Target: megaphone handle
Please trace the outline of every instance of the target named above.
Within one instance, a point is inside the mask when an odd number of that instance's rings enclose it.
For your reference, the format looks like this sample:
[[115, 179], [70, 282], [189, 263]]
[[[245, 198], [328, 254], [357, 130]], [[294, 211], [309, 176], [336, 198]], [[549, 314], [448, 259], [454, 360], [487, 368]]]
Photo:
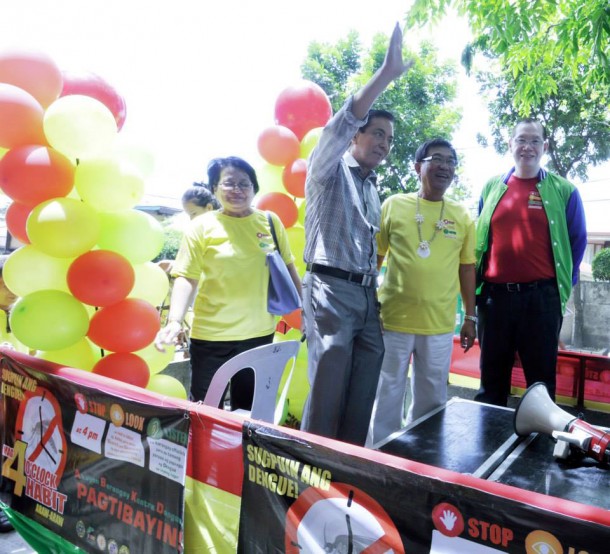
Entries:
[[581, 430], [588, 434], [590, 438], [586, 444], [586, 448], [587, 454], [598, 461], [603, 462], [608, 460], [608, 455], [605, 453], [610, 443], [610, 433], [607, 432], [599, 428], [592, 426], [581, 420], [577, 419], [572, 424], [570, 427], [570, 432], [577, 430]]

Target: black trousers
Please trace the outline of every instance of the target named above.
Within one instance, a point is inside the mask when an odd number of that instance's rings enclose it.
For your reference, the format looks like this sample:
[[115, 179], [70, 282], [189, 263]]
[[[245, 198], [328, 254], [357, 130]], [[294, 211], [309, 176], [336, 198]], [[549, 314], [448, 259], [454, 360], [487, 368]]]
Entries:
[[555, 399], [557, 354], [559, 335], [563, 319], [559, 295], [555, 280], [549, 280], [530, 285], [516, 287], [503, 285], [485, 284], [481, 295], [477, 297], [478, 335], [481, 351], [480, 362], [481, 384], [475, 400], [505, 407], [510, 393], [512, 368], [515, 360], [515, 353], [519, 354], [528, 387], [537, 382], [545, 382], [551, 399]]
[[[214, 374], [221, 365], [238, 354], [256, 347], [272, 343], [274, 334], [239, 341], [210, 341], [195, 339], [191, 339], [190, 345], [191, 385], [191, 400], [198, 401], [204, 399]], [[254, 372], [250, 367], [239, 372], [231, 379], [230, 387], [231, 409], [238, 409], [251, 410], [254, 391]]]

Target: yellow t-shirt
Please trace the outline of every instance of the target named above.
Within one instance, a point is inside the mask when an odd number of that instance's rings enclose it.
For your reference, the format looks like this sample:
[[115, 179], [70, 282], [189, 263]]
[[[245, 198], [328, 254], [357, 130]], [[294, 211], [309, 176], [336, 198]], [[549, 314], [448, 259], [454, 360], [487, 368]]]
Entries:
[[[454, 329], [457, 298], [460, 289], [459, 278], [459, 264], [474, 264], [475, 226], [467, 210], [452, 200], [446, 199], [443, 217], [445, 228], [438, 231], [430, 244], [430, 256], [422, 259], [417, 253], [419, 239], [416, 218], [416, 193], [394, 195], [386, 200], [382, 207], [380, 232], [377, 238], [379, 255], [387, 255], [387, 271], [379, 291], [383, 323], [386, 330], [425, 335], [450, 333]], [[425, 217], [421, 229], [422, 239], [430, 241], [440, 214], [441, 202], [431, 202], [420, 198], [420, 213]]]
[[[191, 337], [197, 339], [219, 341], [243, 340], [271, 334], [275, 328], [275, 317], [267, 312], [267, 294], [269, 274], [266, 262], [266, 254], [274, 249], [273, 242], [265, 212], [257, 210], [245, 218], [231, 217], [215, 211], [205, 213], [192, 220], [184, 235], [179, 252], [172, 269], [172, 275], [200, 280], [193, 311], [194, 315]], [[284, 227], [278, 217], [272, 213], [274, 227], [284, 261], [289, 264], [294, 261]]]

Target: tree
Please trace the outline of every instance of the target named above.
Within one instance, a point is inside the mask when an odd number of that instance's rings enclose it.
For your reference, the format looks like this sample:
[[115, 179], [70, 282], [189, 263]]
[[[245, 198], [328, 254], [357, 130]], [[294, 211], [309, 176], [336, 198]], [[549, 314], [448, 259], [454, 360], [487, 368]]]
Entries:
[[[450, 139], [461, 119], [461, 111], [451, 104], [456, 96], [456, 67], [452, 62], [440, 63], [437, 58], [436, 49], [429, 43], [422, 43], [417, 54], [405, 54], [415, 59], [415, 64], [405, 75], [391, 85], [377, 100], [374, 108], [387, 109], [395, 115], [395, 136], [393, 150], [387, 161], [378, 169], [380, 188], [380, 195], [383, 199], [393, 193], [417, 190], [419, 185], [413, 165], [414, 155], [418, 146], [427, 139], [438, 137]], [[313, 42], [309, 45], [307, 58], [301, 68], [303, 78], [310, 80], [320, 85], [329, 97], [334, 111], [338, 110], [349, 96], [365, 83], [382, 64], [388, 44], [389, 38], [384, 34], [375, 35], [370, 51], [364, 55], [357, 32], [353, 31], [335, 45]], [[459, 183], [452, 189], [452, 196], [459, 198], [467, 196], [469, 192]]]
[[592, 275], [596, 281], [610, 281], [610, 248], [604, 248], [597, 253], [592, 262]]
[[[565, 72], [562, 58], [558, 58], [551, 70], [551, 75], [558, 85], [557, 92], [542, 100], [532, 104], [528, 116], [535, 117], [545, 125], [549, 144], [548, 156], [550, 169], [564, 177], [586, 180], [589, 166], [596, 165], [610, 158], [610, 113], [605, 99], [600, 98], [598, 92], [583, 85], [582, 81], [573, 79], [571, 75]], [[522, 115], [514, 105], [513, 100], [517, 93], [518, 83], [507, 69], [498, 74], [491, 71], [479, 72], [476, 77], [481, 85], [481, 91], [488, 101], [488, 108], [490, 112], [490, 126], [496, 151], [502, 154], [507, 151], [509, 134]]]
[[487, 0], [482, 2], [475, 0], [415, 0], [407, 16], [408, 25], [423, 25], [432, 20], [439, 20], [451, 7], [467, 18], [474, 36], [474, 42], [464, 51], [463, 60], [466, 66], [470, 65], [474, 53], [478, 51], [491, 53], [498, 58], [504, 69], [512, 75], [516, 82], [514, 104], [519, 113], [527, 115], [531, 108], [558, 92], [559, 86], [557, 75], [553, 70], [558, 59], [562, 59], [566, 73], [590, 90], [596, 90], [601, 98], [607, 98], [610, 87], [610, 5], [607, 0]]

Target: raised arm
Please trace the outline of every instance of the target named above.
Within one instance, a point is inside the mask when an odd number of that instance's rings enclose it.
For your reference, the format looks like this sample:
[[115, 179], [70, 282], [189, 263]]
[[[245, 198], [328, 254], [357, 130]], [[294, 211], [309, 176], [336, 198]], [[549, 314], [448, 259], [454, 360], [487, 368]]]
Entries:
[[413, 64], [413, 60], [403, 61], [402, 48], [403, 35], [398, 22], [396, 25], [392, 33], [384, 61], [382, 65], [371, 78], [353, 97], [352, 112], [359, 119], [363, 119], [367, 114], [370, 109], [377, 98], [391, 82], [403, 75]]

